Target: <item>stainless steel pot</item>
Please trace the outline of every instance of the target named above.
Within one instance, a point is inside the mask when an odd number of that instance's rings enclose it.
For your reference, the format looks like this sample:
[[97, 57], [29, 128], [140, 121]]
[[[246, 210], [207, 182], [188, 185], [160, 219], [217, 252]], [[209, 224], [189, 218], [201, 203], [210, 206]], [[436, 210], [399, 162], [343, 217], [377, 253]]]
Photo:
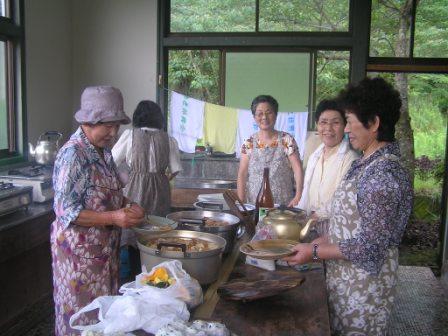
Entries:
[[200, 284], [209, 284], [213, 282], [217, 279], [218, 274], [221, 264], [222, 253], [227, 242], [221, 237], [211, 234], [200, 232], [184, 230], [174, 230], [167, 233], [160, 235], [159, 238], [198, 238], [214, 244], [216, 247], [209, 250], [198, 252], [189, 252], [183, 249], [180, 251], [166, 251], [162, 246], [170, 246], [166, 244], [159, 244], [157, 248], [151, 248], [146, 245], [150, 238], [139, 237], [137, 241], [138, 247], [140, 251], [141, 261], [147, 268], [148, 270], [164, 261], [176, 259], [181, 261], [183, 268], [194, 278], [198, 280]]
[[[240, 222], [239, 218], [231, 214], [222, 212], [201, 210], [196, 210], [194, 211], [183, 211], [171, 213], [166, 217], [179, 223], [179, 227], [180, 229], [197, 231], [209, 233], [217, 235], [225, 239], [227, 244], [223, 253], [229, 253], [232, 249], [233, 245]], [[221, 226], [205, 226], [203, 222], [203, 218], [209, 218], [213, 220], [226, 222], [229, 225]]]

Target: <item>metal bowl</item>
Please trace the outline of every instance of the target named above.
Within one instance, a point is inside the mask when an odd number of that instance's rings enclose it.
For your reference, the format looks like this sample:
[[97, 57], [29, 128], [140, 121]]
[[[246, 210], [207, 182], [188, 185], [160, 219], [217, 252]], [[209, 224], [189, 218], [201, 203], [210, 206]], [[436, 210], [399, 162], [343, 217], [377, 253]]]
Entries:
[[[167, 215], [167, 218], [172, 220], [178, 222], [180, 229], [197, 231], [209, 233], [217, 235], [225, 239], [227, 243], [224, 252], [227, 253], [231, 251], [239, 226], [240, 221], [238, 217], [227, 213], [214, 211], [196, 210], [194, 211], [183, 211], [171, 213]], [[222, 226], [204, 226], [203, 221], [204, 216], [213, 220], [228, 222], [228, 225]]]

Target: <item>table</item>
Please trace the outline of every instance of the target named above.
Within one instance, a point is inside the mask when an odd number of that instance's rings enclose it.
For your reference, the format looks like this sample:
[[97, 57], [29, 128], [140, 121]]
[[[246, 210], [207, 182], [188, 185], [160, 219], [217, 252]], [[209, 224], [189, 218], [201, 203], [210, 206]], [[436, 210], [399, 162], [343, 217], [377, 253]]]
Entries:
[[[292, 268], [280, 267], [274, 272], [265, 271], [249, 265], [245, 265], [240, 257], [237, 244], [232, 252], [224, 262], [217, 281], [209, 287], [204, 296], [204, 303], [195, 310], [192, 319], [198, 319], [203, 318], [221, 321], [235, 334], [240, 336], [297, 335], [318, 336], [330, 335], [330, 328], [324, 272], [322, 264], [314, 264], [314, 269], [308, 271], [300, 272]], [[237, 277], [258, 275], [268, 278], [276, 276], [276, 272], [297, 273], [305, 278], [302, 285], [274, 296], [248, 302], [233, 301], [220, 299], [216, 291], [220, 284]]]

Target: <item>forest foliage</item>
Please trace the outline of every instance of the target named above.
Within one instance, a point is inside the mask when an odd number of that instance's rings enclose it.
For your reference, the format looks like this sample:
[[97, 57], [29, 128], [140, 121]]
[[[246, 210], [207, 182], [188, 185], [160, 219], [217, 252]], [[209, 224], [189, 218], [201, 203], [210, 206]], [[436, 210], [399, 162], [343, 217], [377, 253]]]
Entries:
[[[448, 74], [413, 74], [407, 76], [409, 105], [409, 112], [414, 133], [415, 157], [425, 155], [432, 159], [444, 157], [445, 149], [448, 105]], [[349, 0], [259, 0], [260, 10], [259, 30], [275, 32], [313, 31], [330, 32], [347, 31], [349, 26]], [[171, 0], [171, 32], [255, 32], [255, 0]], [[171, 50], [169, 56], [169, 88], [199, 99], [214, 103], [220, 103], [220, 50]], [[448, 57], [448, 0], [419, 0], [417, 9], [414, 47], [414, 55], [420, 57]], [[399, 15], [410, 0], [372, 0], [370, 56], [381, 57], [394, 57], [398, 40], [398, 29]], [[315, 50], [316, 56], [316, 101], [333, 96], [348, 83], [350, 51]], [[395, 78], [390, 74], [381, 74], [393, 83]], [[410, 35], [408, 30], [407, 35], [408, 40]]]

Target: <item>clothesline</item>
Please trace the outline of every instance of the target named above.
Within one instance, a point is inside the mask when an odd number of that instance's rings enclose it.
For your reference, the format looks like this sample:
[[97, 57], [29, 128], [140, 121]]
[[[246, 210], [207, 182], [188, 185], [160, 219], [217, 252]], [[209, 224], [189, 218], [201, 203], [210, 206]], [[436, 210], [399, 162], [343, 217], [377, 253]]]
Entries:
[[[203, 139], [205, 143], [209, 143], [215, 150], [230, 154], [236, 152], [238, 157], [242, 143], [258, 130], [258, 126], [253, 118], [251, 111], [246, 109], [240, 109], [218, 105], [199, 100], [176, 92], [172, 90], [166, 90], [171, 93], [168, 133], [178, 141], [180, 150], [189, 153], [194, 153], [196, 144], [198, 139]], [[275, 127], [277, 130], [290, 133], [295, 139], [299, 147], [299, 152], [303, 159], [307, 127], [308, 112], [278, 112]]]

